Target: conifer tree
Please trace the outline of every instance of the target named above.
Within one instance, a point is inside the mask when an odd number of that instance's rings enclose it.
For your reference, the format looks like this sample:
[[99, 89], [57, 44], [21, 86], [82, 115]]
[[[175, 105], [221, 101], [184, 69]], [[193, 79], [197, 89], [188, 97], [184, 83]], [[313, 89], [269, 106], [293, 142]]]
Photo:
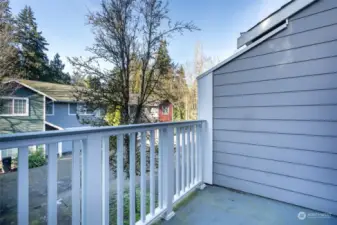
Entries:
[[48, 58], [46, 54], [48, 44], [46, 40], [42, 35], [42, 32], [39, 32], [37, 26], [36, 19], [32, 10], [30, 6], [26, 6], [18, 15], [16, 23], [17, 27], [17, 41], [19, 45], [20, 52], [21, 68], [24, 78], [27, 79], [45, 81], [51, 81], [48, 72]]
[[49, 72], [48, 77], [50, 78], [50, 82], [64, 84], [70, 84], [71, 79], [69, 74], [63, 72], [65, 66], [62, 61], [59, 54], [57, 52], [52, 60], [50, 61], [49, 66]]

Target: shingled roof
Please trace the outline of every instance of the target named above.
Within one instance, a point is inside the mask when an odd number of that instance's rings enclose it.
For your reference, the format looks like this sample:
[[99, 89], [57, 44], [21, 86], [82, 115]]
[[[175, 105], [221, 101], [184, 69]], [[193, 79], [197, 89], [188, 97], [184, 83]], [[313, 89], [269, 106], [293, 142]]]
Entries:
[[50, 98], [55, 101], [66, 102], [76, 102], [76, 99], [73, 94], [75, 90], [74, 86], [68, 85], [58, 84], [46, 82], [34, 81], [34, 80], [14, 79], [16, 80], [11, 80], [7, 82], [16, 82], [39, 93], [44, 95], [49, 98]]
[[[74, 96], [75, 87], [71, 85], [57, 84], [53, 83], [45, 82], [30, 80], [18, 79], [14, 79], [16, 80], [7, 80], [6, 83], [11, 82], [15, 82], [47, 97], [54, 101], [65, 102], [77, 102], [76, 98]], [[157, 106], [164, 101], [168, 101], [166, 100], [157, 100], [159, 99], [152, 96], [151, 95], [146, 104], [148, 106]], [[138, 94], [134, 94], [130, 93], [130, 100], [129, 104], [134, 105], [138, 104]]]

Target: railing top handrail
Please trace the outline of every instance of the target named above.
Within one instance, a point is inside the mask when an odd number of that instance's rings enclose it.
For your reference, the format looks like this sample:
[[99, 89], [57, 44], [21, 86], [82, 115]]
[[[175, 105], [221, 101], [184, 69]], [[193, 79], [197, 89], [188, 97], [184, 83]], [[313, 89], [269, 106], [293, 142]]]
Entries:
[[150, 129], [148, 130], [159, 128], [169, 127], [198, 124], [206, 121], [203, 120], [192, 120], [188, 121], [168, 122], [136, 124], [116, 126], [94, 127], [63, 130], [53, 131], [43, 132], [45, 131], [36, 132], [32, 132], [20, 133], [0, 135], [0, 143], [31, 139], [63, 136], [72, 135], [80, 135], [94, 133], [116, 132], [122, 133], [120, 132], [128, 133], [138, 129]]

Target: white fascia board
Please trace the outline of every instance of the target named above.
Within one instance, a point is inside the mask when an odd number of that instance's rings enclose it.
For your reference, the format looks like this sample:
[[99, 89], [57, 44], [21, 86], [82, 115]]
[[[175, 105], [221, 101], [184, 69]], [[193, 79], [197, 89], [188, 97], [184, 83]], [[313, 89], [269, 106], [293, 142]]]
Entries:
[[251, 49], [260, 44], [272, 36], [285, 29], [288, 25], [288, 21], [287, 20], [285, 24], [283, 24], [264, 36], [259, 39], [251, 44], [243, 48], [225, 60], [221, 62], [212, 68], [203, 73], [196, 78], [198, 80], [207, 75], [212, 74], [213, 71], [223, 66]]
[[282, 8], [281, 9], [265, 19], [246, 32], [242, 33], [241, 34], [237, 41], [237, 47], [239, 48], [245, 45], [260, 36], [264, 33], [271, 29], [275, 26], [288, 18], [307, 6], [318, 0], [295, 0], [289, 3], [288, 3]]

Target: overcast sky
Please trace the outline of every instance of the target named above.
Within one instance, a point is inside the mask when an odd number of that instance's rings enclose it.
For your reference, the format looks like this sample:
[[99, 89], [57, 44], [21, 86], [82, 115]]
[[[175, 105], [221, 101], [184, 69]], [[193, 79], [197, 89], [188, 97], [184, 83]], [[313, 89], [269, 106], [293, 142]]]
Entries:
[[[170, 40], [169, 51], [172, 58], [176, 63], [184, 64], [193, 60], [194, 54], [194, 49], [197, 42], [201, 43], [203, 47], [203, 51], [205, 55], [223, 60], [232, 54], [236, 49], [236, 40], [241, 32], [245, 31], [290, 0], [170, 0], [170, 15], [173, 20], [192, 21], [202, 30], [200, 31], [175, 36]], [[100, 0], [11, 0], [12, 13], [16, 14], [26, 5], [31, 6], [35, 14], [39, 29], [47, 40], [50, 45], [48, 55], [51, 59], [57, 51], [61, 56], [66, 65], [66, 71], [71, 72], [72, 69], [65, 57], [78, 56], [87, 56], [90, 54], [85, 51], [86, 46], [90, 46], [93, 42], [93, 37], [90, 26], [86, 25], [86, 20], [85, 16], [89, 10], [95, 10], [99, 9]]]

